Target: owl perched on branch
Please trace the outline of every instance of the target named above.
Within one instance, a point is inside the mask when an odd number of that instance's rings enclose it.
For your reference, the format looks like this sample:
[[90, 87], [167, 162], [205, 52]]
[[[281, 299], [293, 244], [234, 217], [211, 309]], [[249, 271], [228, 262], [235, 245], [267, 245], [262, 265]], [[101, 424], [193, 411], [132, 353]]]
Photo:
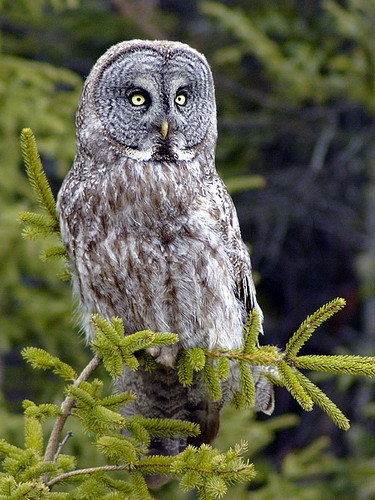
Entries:
[[[95, 312], [107, 319], [117, 315], [123, 319], [127, 335], [143, 329], [179, 333], [179, 344], [150, 350], [161, 368], [150, 374], [140, 369], [133, 373], [126, 368], [117, 383], [119, 390], [135, 390], [138, 399], [123, 410], [151, 417], [186, 419], [200, 424], [202, 434], [193, 440], [194, 444], [212, 441], [218, 431], [220, 409], [236, 387], [236, 378], [233, 374], [224, 385], [222, 402], [211, 401], [198, 375], [190, 388], [180, 386], [174, 365], [179, 350], [197, 347], [206, 348], [238, 349], [242, 346], [244, 320], [252, 307], [260, 311], [256, 298], [249, 255], [241, 237], [237, 216], [232, 200], [215, 169], [216, 109], [212, 74], [204, 56], [188, 46], [178, 42], [133, 40], [114, 45], [97, 61], [85, 83], [77, 114], [77, 149], [73, 167], [65, 179], [58, 197], [61, 233], [72, 264], [74, 288], [82, 305], [84, 326], [88, 339], [92, 334], [89, 318]], [[256, 408], [271, 414], [273, 407], [273, 395], [269, 383], [253, 369], [257, 391]], [[163, 438], [152, 441], [151, 452], [174, 455], [186, 446], [185, 438]]]

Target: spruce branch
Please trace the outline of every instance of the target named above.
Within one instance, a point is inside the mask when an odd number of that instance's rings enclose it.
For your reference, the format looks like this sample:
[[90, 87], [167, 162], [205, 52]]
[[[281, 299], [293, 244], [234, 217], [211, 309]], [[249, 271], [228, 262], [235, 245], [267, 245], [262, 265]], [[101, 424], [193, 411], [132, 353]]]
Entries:
[[287, 389], [297, 401], [305, 411], [311, 411], [313, 406], [313, 401], [309, 395], [300, 383], [295, 369], [294, 369], [285, 362], [287, 361], [281, 361], [277, 366], [278, 370], [281, 380], [284, 384]]
[[[149, 419], [138, 416], [125, 418], [116, 411], [136, 397], [128, 392], [99, 399], [103, 383], [97, 380], [89, 383], [88, 378], [102, 361], [110, 376], [115, 377], [122, 374], [124, 364], [136, 371], [140, 363], [148, 370], [157, 369], [157, 364], [144, 349], [176, 343], [179, 337], [173, 333], [153, 332], [146, 330], [126, 336], [121, 318], [113, 318], [109, 321], [93, 314], [92, 322], [96, 338], [90, 343], [95, 355], [78, 377], [73, 368], [41, 349], [27, 348], [21, 354], [34, 368], [50, 369], [61, 377], [74, 382], [66, 389], [67, 395], [60, 408], [55, 405], [36, 405], [28, 400], [24, 402], [26, 451], [0, 440], [0, 453], [6, 457], [3, 463], [9, 478], [0, 477], [9, 487], [9, 498], [53, 498], [49, 491], [55, 484], [80, 480], [81, 491], [91, 491], [92, 485], [102, 482], [112, 486], [114, 492], [137, 490], [139, 498], [150, 498], [143, 474], [175, 475], [180, 478], [180, 484], [186, 490], [196, 488], [199, 498], [209, 499], [223, 496], [229, 484], [252, 479], [254, 473], [253, 466], [241, 459], [244, 445], [238, 446], [224, 454], [207, 445], [196, 448], [189, 446], [176, 457], [149, 456], [140, 458], [150, 443], [150, 436], [196, 436], [199, 432], [198, 426], [192, 423], [175, 420]], [[311, 410], [315, 402], [343, 430], [349, 429], [349, 421], [329, 398], [299, 370], [304, 369], [375, 377], [375, 358], [355, 356], [298, 356], [299, 351], [319, 326], [345, 305], [345, 299], [336, 298], [306, 318], [288, 341], [284, 353], [274, 346], [258, 346], [260, 320], [257, 312], [252, 310], [244, 326], [244, 340], [242, 349], [229, 351], [216, 349], [211, 351], [196, 348], [180, 352], [177, 364], [178, 375], [181, 383], [186, 386], [191, 385], [195, 376], [202, 376], [213, 400], [221, 400], [221, 382], [227, 378], [231, 365], [238, 364], [241, 390], [235, 393], [233, 403], [236, 407], [254, 406], [255, 390], [251, 366], [264, 367], [262, 375], [285, 387], [306, 411]], [[34, 136], [30, 129], [23, 129], [21, 136], [22, 150], [29, 180], [44, 214], [22, 212], [18, 218], [25, 226], [23, 234], [31, 238], [60, 232], [53, 195], [39, 157]], [[96, 434], [95, 445], [111, 460], [118, 464], [84, 469], [75, 469], [74, 459], [60, 454], [66, 438], [59, 445], [59, 437], [68, 416], [75, 414], [84, 427]], [[42, 460], [43, 436], [41, 422], [48, 416], [57, 417]], [[105, 473], [122, 469], [130, 473], [130, 483], [112, 480]], [[46, 260], [67, 255], [61, 245], [43, 251], [42, 259]], [[118, 433], [119, 429], [128, 431], [132, 438]]]
[[375, 375], [375, 357], [365, 357], [354, 355], [309, 355], [307, 356], [299, 356], [294, 359], [293, 363], [296, 368], [332, 373], [374, 377]]
[[[60, 238], [60, 232], [59, 223], [56, 211], [56, 203], [39, 155], [35, 138], [30, 128], [24, 128], [21, 133], [21, 146], [25, 167], [29, 182], [37, 200], [44, 213], [22, 212], [18, 214], [18, 221], [23, 225], [22, 236], [28, 239], [35, 240], [36, 238], [56, 235]], [[59, 258], [67, 259], [67, 254], [65, 248], [61, 245], [44, 250], [40, 256], [42, 261]], [[64, 281], [69, 281], [70, 275], [66, 272], [59, 274], [59, 277]]]
[[21, 352], [21, 356], [29, 363], [35, 368], [45, 370], [49, 369], [62, 378], [66, 380], [74, 380], [77, 376], [75, 370], [69, 365], [63, 362], [57, 357], [53, 356], [43, 349], [31, 347], [26, 347]]
[[151, 494], [150, 493], [143, 475], [140, 471], [136, 470], [135, 470], [131, 472], [130, 477], [131, 482], [134, 487], [135, 497], [138, 500], [152, 500]]
[[213, 401], [218, 401], [221, 399], [222, 395], [220, 379], [217, 371], [215, 367], [212, 362], [207, 359], [203, 369], [201, 372], [202, 373], [202, 377], [205, 383], [210, 396]]
[[288, 342], [285, 349], [285, 356], [287, 360], [294, 358], [302, 347], [311, 336], [314, 331], [324, 322], [345, 306], [346, 302], [343, 298], [336, 298], [319, 308], [316, 312], [309, 316], [303, 321], [298, 329], [292, 336]]
[[249, 314], [244, 325], [244, 334], [243, 349], [242, 349], [244, 353], [251, 353], [255, 352], [258, 346], [258, 339], [260, 328], [260, 320], [259, 313], [254, 309], [252, 309]]
[[176, 367], [180, 384], [185, 387], [190, 387], [193, 382], [194, 373], [194, 369], [191, 364], [187, 351], [181, 351], [179, 354], [176, 365]]
[[251, 408], [255, 406], [255, 401], [256, 393], [254, 381], [250, 367], [246, 363], [239, 361], [238, 365], [240, 376], [240, 383], [243, 396], [243, 403], [244, 407], [248, 407]]
[[18, 221], [26, 226], [25, 227], [24, 232], [32, 234], [34, 231], [37, 236], [39, 230], [39, 235], [47, 234], [51, 234], [56, 232], [56, 224], [54, 220], [48, 215], [31, 212], [20, 212], [18, 215]]
[[134, 355], [135, 352], [152, 347], [169, 345], [178, 342], [178, 336], [172, 333], [152, 332], [149, 330], [142, 331], [129, 335], [125, 335], [122, 319], [118, 318], [112, 318], [111, 321], [107, 321], [98, 314], [94, 314], [90, 319], [95, 331], [95, 338], [89, 343], [92, 349], [103, 361], [103, 365], [112, 378], [121, 375], [124, 365], [135, 371], [139, 365], [139, 361]]
[[135, 422], [143, 427], [151, 434], [156, 437], [177, 436], [181, 436], [194, 437], [200, 435], [200, 428], [198, 424], [178, 419], [147, 418], [139, 416], [128, 417], [126, 427], [134, 422]]
[[[131, 463], [99, 466], [90, 468], [78, 469], [63, 473], [49, 480], [47, 485], [50, 489], [57, 484], [71, 481], [78, 476], [86, 476], [102, 472], [125, 471], [135, 474], [137, 485], [142, 475], [147, 474], [169, 475], [180, 477], [185, 490], [194, 489], [201, 491], [209, 490], [213, 484], [214, 478], [221, 478], [217, 483], [221, 487], [249, 480], [253, 478], [255, 474], [253, 465], [242, 459], [241, 455], [247, 450], [244, 442], [226, 452], [222, 452], [208, 445], [202, 445], [198, 448], [189, 445], [183, 452], [175, 456], [164, 456], [156, 455], [144, 457]], [[214, 498], [213, 493], [208, 491], [208, 498]], [[101, 446], [105, 445], [108, 441], [101, 439]]]
[[56, 232], [59, 233], [59, 225], [56, 213], [55, 201], [45, 173], [43, 168], [37, 148], [36, 141], [33, 132], [28, 128], [24, 128], [21, 133], [21, 147], [28, 178], [41, 208], [46, 212], [49, 217], [51, 224], [53, 223]]
[[[46, 461], [53, 461], [58, 448], [59, 437], [62, 430], [74, 404], [74, 400], [68, 396], [64, 400], [60, 407], [61, 411], [61, 415], [56, 420], [47, 444], [44, 459]], [[73, 384], [77, 388], [80, 383], [88, 379], [95, 369], [102, 363], [98, 356], [94, 356], [82, 371], [80, 375], [75, 380]]]
[[98, 449], [110, 460], [116, 463], [121, 464], [128, 464], [131, 468], [137, 461], [138, 455], [137, 450], [133, 444], [131, 443], [130, 439], [120, 434], [115, 435], [106, 435], [100, 436], [97, 440], [95, 444]]
[[230, 351], [221, 350], [203, 351], [207, 359], [233, 361], [238, 364], [242, 390], [234, 393], [231, 405], [238, 409], [251, 405], [252, 401], [252, 384], [248, 373], [244, 372], [244, 367], [254, 366], [265, 367], [262, 375], [268, 378], [270, 382], [280, 386], [284, 386], [298, 402], [304, 410], [310, 411], [315, 403], [342, 429], [347, 430], [349, 426], [349, 421], [336, 406], [321, 390], [298, 370], [305, 369], [332, 373], [357, 375], [375, 377], [375, 357], [368, 357], [345, 355], [311, 355], [297, 356], [298, 352], [317, 328], [345, 305], [345, 300], [341, 298], [336, 298], [320, 308], [303, 322], [288, 342], [285, 351], [278, 350], [275, 346], [257, 346], [257, 334], [259, 327], [257, 311], [252, 311], [245, 325], [244, 346], [242, 350]]
[[40, 256], [41, 260], [45, 262], [49, 260], [61, 258], [65, 258], [66, 256], [66, 252], [65, 248], [61, 245], [51, 247], [41, 252]]
[[301, 385], [313, 402], [317, 404], [332, 420], [341, 430], [347, 430], [351, 427], [349, 421], [341, 411], [326, 395], [326, 394], [301, 373], [296, 370], [295, 375]]

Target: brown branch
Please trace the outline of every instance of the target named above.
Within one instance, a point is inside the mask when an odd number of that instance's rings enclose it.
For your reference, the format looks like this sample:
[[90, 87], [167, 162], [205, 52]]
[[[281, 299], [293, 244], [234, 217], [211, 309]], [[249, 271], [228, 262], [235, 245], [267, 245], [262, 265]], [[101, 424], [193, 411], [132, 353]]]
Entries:
[[[54, 461], [55, 456], [59, 445], [59, 437], [62, 430], [73, 406], [74, 400], [67, 396], [61, 405], [61, 410], [62, 414], [57, 418], [51, 433], [46, 449], [44, 457], [44, 461]], [[79, 376], [74, 380], [73, 386], [77, 387], [82, 382], [87, 380], [92, 373], [102, 362], [98, 356], [94, 356], [94, 357], [83, 370]]]
[[272, 354], [269, 353], [265, 354], [258, 354], [257, 352], [249, 354], [246, 354], [240, 351], [228, 351], [214, 350], [208, 351], [204, 350], [205, 354], [208, 358], [214, 359], [220, 357], [225, 357], [229, 359], [233, 359], [240, 360], [255, 366], [275, 366], [281, 361], [285, 361], [285, 356], [284, 352]]
[[[58, 483], [75, 476], [94, 473], [100, 471], [109, 472], [123, 470], [127, 471], [151, 467], [166, 468], [170, 468], [172, 464], [158, 463], [147, 463], [147, 459], [145, 459], [145, 463], [116, 465], [108, 465], [74, 470], [57, 476], [49, 481], [46, 485], [47, 487], [51, 488]], [[242, 464], [234, 469], [217, 471], [218, 475], [224, 475], [235, 472], [241, 472], [250, 466], [247, 464]], [[205, 468], [190, 466], [186, 466], [186, 469], [206, 473], [211, 473], [213, 470]], [[168, 475], [170, 475], [171, 471], [168, 471]]]
[[130, 464], [126, 464], [124, 465], [109, 465], [87, 468], [81, 469], [77, 469], [57, 476], [46, 483], [46, 487], [52, 488], [56, 484], [67, 479], [78, 475], [89, 474], [100, 471], [106, 471], [111, 472], [109, 471], [126, 470], [133, 469], [134, 466]]

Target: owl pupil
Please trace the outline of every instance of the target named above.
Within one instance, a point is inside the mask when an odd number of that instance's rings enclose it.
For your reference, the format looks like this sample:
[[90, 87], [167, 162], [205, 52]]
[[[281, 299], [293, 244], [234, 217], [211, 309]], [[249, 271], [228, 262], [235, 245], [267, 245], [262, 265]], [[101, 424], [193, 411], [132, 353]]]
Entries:
[[146, 101], [146, 99], [144, 95], [137, 93], [135, 94], [133, 94], [130, 99], [132, 104], [136, 106], [138, 106], [143, 105]]
[[186, 96], [184, 94], [180, 94], [176, 96], [175, 101], [178, 105], [182, 106], [186, 104]]

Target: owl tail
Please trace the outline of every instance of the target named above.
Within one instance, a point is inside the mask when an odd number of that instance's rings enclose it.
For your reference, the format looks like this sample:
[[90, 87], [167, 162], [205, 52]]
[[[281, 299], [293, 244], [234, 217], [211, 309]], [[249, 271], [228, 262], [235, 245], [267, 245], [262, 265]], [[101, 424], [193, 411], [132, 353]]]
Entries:
[[[126, 418], [135, 415], [141, 415], [151, 418], [168, 418], [186, 420], [199, 424], [201, 433], [198, 437], [190, 438], [182, 436], [174, 437], [152, 438], [148, 454], [153, 455], [174, 456], [180, 453], [190, 444], [197, 447], [204, 443], [211, 443], [216, 436], [219, 428], [219, 412], [223, 405], [223, 401], [213, 402], [208, 395], [204, 382], [196, 373], [191, 387], [184, 387], [179, 383], [177, 371], [163, 366], [151, 373], [138, 369], [135, 373], [125, 367], [123, 375], [117, 379], [117, 389], [121, 392], [130, 391], [137, 393], [137, 399], [126, 405], [120, 411]], [[171, 480], [171, 476], [147, 475], [145, 479], [149, 487], [156, 488]]]
[[256, 391], [255, 410], [260, 411], [268, 415], [272, 414], [274, 410], [275, 404], [274, 387], [272, 383], [267, 379], [266, 374], [272, 375], [274, 379], [279, 377], [274, 367], [252, 367], [252, 372]]
[[[198, 447], [204, 443], [208, 444], [212, 442], [219, 430], [219, 409], [217, 404], [210, 401], [200, 401], [198, 405], [192, 408], [190, 413], [187, 418], [189, 421], [200, 424], [201, 433], [197, 436], [192, 438], [155, 438], [151, 440], [149, 451], [149, 455], [155, 455], [174, 456], [180, 453], [185, 449], [187, 445], [192, 445]], [[157, 488], [171, 480], [171, 476], [145, 475], [145, 479], [149, 488]]]

